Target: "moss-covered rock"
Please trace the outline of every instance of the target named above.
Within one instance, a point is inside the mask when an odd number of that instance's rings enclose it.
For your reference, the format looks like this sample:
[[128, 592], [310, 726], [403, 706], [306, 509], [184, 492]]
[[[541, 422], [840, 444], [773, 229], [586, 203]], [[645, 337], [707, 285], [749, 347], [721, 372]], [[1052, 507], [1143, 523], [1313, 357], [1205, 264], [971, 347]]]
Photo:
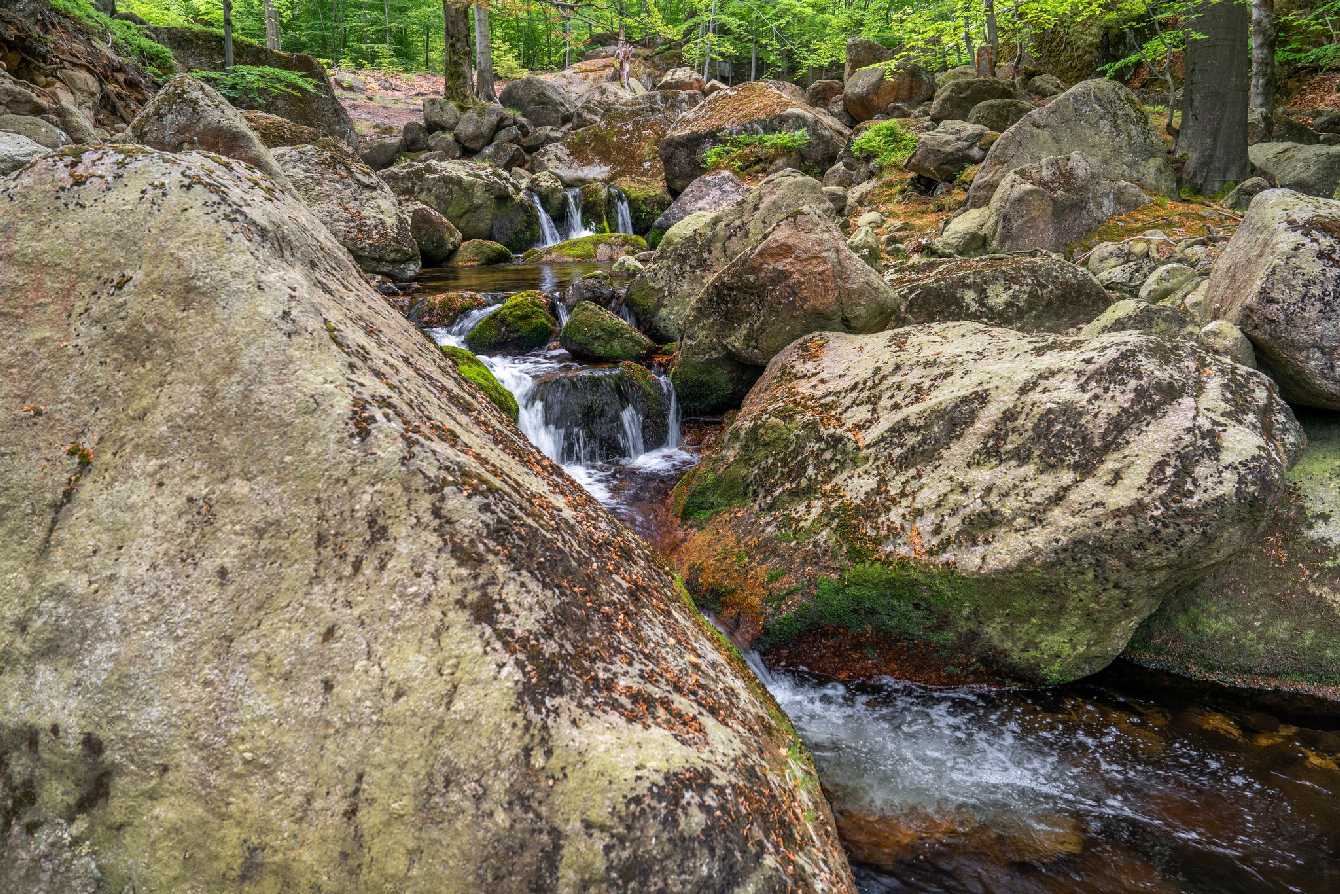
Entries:
[[480, 389], [491, 402], [515, 421], [519, 415], [519, 406], [513, 394], [497, 380], [490, 369], [469, 350], [452, 345], [442, 345], [441, 350], [454, 364], [458, 372], [468, 381]]
[[627, 254], [635, 254], [647, 250], [647, 242], [640, 236], [614, 232], [616, 233], [598, 233], [565, 241], [546, 248], [531, 249], [522, 256], [525, 261], [537, 263], [590, 262], [605, 262], [615, 260]]
[[822, 333], [798, 339], [768, 365], [721, 442], [675, 489], [674, 504], [683, 519], [703, 527], [676, 552], [678, 567], [690, 587], [786, 662], [871, 648], [894, 656], [878, 672], [918, 675], [955, 666], [969, 675], [1057, 684], [1099, 670], [1119, 654], [1140, 622], [1172, 591], [1256, 539], [1285, 489], [1284, 474], [1302, 440], [1296, 421], [1266, 377], [1183, 342], [1133, 332], [1086, 338], [1026, 334], [964, 322], [907, 327], [873, 335]]
[[557, 322], [549, 312], [547, 298], [541, 293], [533, 290], [521, 292], [511, 296], [494, 312], [480, 320], [465, 337], [466, 345], [476, 353], [488, 354], [505, 353], [522, 353], [545, 346], [557, 332]]
[[651, 890], [655, 891], [854, 891], [844, 854], [806, 752], [737, 659], [706, 631], [646, 545], [534, 449], [417, 329], [380, 300], [332, 235], [303, 204], [240, 163], [207, 154], [100, 148], [34, 160], [20, 177], [0, 180], [0, 294], [24, 296], [0, 305], [0, 369], [0, 403], [10, 416], [0, 463], [0, 888], [7, 892], [386, 892]]
[[1168, 599], [1137, 631], [1124, 656], [1138, 663], [1187, 676], [1240, 687], [1306, 693], [1340, 703], [1340, 424], [1318, 414], [1301, 417], [1309, 442], [1288, 476], [1291, 492], [1265, 531], [1238, 553]]
[[560, 344], [578, 358], [610, 362], [627, 360], [632, 361], [646, 359], [655, 351], [655, 344], [622, 319], [609, 311], [589, 301], [581, 301], [574, 308], [560, 334]]
[[513, 258], [511, 251], [504, 245], [484, 239], [472, 239], [462, 242], [450, 259], [450, 263], [455, 266], [464, 267], [492, 266], [511, 262]]

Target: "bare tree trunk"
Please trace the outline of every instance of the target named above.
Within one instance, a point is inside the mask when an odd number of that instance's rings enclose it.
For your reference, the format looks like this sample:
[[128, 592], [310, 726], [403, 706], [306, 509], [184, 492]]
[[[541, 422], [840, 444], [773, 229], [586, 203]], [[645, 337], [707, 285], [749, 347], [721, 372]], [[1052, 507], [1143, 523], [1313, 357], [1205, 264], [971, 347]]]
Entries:
[[271, 50], [279, 50], [281, 45], [279, 18], [273, 0], [264, 0], [265, 42], [266, 47]]
[[471, 82], [471, 56], [469, 42], [468, 0], [443, 0], [444, 36], [444, 97], [462, 105], [474, 105]]
[[966, 57], [971, 64], [975, 58], [975, 51], [972, 39], [969, 21], [965, 14], [963, 21], [963, 42], [966, 52]]
[[231, 69], [234, 64], [234, 54], [231, 0], [222, 0], [224, 55], [224, 69]]
[[997, 53], [997, 25], [994, 0], [984, 0], [984, 5], [986, 32], [986, 41], [983, 47], [979, 49], [977, 61], [977, 75], [984, 77], [995, 77], [996, 73], [995, 69]]
[[392, 42], [391, 31], [390, 0], [383, 0], [384, 22], [384, 43], [389, 48]]
[[1205, 196], [1221, 191], [1228, 184], [1242, 180], [1249, 171], [1247, 152], [1247, 116], [1249, 85], [1248, 55], [1241, 51], [1248, 42], [1249, 16], [1246, 8], [1233, 0], [1204, 0], [1198, 15], [1189, 26], [1206, 37], [1188, 41], [1182, 103], [1182, 120], [1175, 150], [1186, 159], [1182, 175], [1183, 183]]
[[1273, 129], [1273, 111], [1276, 75], [1274, 54], [1278, 29], [1274, 0], [1253, 0], [1251, 22], [1251, 82], [1249, 100], [1249, 108], [1262, 114], [1264, 123], [1268, 132]]
[[497, 99], [491, 51], [491, 36], [488, 5], [477, 1], [474, 5], [476, 56], [476, 89], [480, 98], [487, 103], [497, 103]]
[[711, 49], [714, 24], [717, 11], [717, 0], [712, 0], [709, 16], [706, 26], [706, 32], [704, 38], [704, 50], [703, 71], [702, 76], [704, 81], [708, 81], [708, 75], [711, 58]]

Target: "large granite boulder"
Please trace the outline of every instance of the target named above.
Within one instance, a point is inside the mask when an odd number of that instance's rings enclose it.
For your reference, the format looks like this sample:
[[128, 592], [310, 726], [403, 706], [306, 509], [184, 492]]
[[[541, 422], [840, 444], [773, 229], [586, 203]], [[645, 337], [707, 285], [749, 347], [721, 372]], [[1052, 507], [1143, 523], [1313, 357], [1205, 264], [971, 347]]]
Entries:
[[1236, 324], [1254, 344], [1261, 365], [1279, 382], [1282, 393], [1289, 402], [1340, 411], [1340, 201], [1307, 196], [1289, 190], [1271, 189], [1257, 195], [1239, 227], [1212, 269], [1208, 289], [1217, 316]]
[[1006, 98], [983, 100], [972, 108], [966, 120], [970, 123], [981, 125], [992, 131], [1003, 132], [1035, 108], [1033, 104], [1025, 100]]
[[[289, 84], [261, 85], [253, 89], [236, 91], [229, 99], [237, 107], [267, 112], [314, 129], [353, 148], [357, 146], [358, 138], [349, 116], [333, 90], [328, 72], [320, 62], [307, 54], [279, 52], [249, 41], [234, 41], [234, 64], [274, 68], [294, 72], [307, 80], [301, 89]], [[181, 70], [224, 70], [223, 36], [220, 30], [196, 27], [162, 27], [152, 29], [152, 38], [171, 49]]]
[[1308, 195], [1340, 199], [1340, 145], [1308, 145], [1284, 142], [1264, 142], [1249, 146], [1249, 158], [1254, 168], [1276, 186], [1291, 189]]
[[1, 305], [0, 400], [12, 417], [0, 463], [6, 487], [0, 490], [0, 804], [5, 805], [0, 885], [5, 891], [494, 892], [853, 890], [845, 859], [804, 746], [737, 656], [717, 640], [644, 544], [521, 437], [510, 419], [456, 372], [455, 364], [370, 289], [347, 255], [306, 207], [234, 160], [114, 149], [51, 156], [1, 188], [0, 293], [24, 297]]
[[847, 241], [828, 216], [803, 209], [779, 221], [757, 243], [744, 250], [710, 278], [688, 308], [672, 379], [682, 407], [688, 413], [712, 413], [731, 409], [741, 401], [768, 362], [796, 338], [817, 331], [873, 332], [885, 327], [896, 312], [895, 297], [874, 269], [848, 247]]
[[446, 161], [406, 161], [379, 173], [397, 195], [422, 202], [446, 217], [466, 239], [490, 239], [518, 253], [538, 243], [540, 232], [538, 214], [525, 196], [521, 183], [510, 174], [490, 165], [461, 160]]
[[670, 192], [678, 194], [705, 171], [704, 152], [732, 136], [746, 134], [765, 134], [804, 131], [808, 138], [806, 145], [797, 152], [801, 162], [811, 173], [821, 175], [836, 159], [850, 138], [850, 130], [826, 112], [809, 107], [804, 100], [774, 81], [752, 81], [712, 94], [700, 105], [677, 118], [660, 144], [660, 154]]
[[974, 321], [1026, 332], [1065, 332], [1088, 323], [1104, 312], [1111, 302], [1111, 297], [1090, 272], [1053, 254], [1039, 253], [1032, 255], [997, 255], [968, 259], [954, 258], [917, 260], [892, 269], [885, 279], [894, 292], [899, 318], [907, 323]]
[[560, 86], [552, 81], [537, 77], [527, 77], [511, 81], [502, 89], [499, 99], [503, 107], [519, 111], [532, 127], [559, 127], [571, 121], [576, 105], [575, 100]]
[[1257, 539], [1284, 489], [1284, 474], [1303, 440], [1297, 422], [1263, 375], [1184, 343], [1128, 332], [1091, 339], [1020, 333], [965, 321], [908, 327], [871, 335], [822, 333], [799, 339], [770, 363], [716, 451], [676, 486], [675, 506], [702, 529], [678, 551], [680, 569], [691, 589], [715, 601], [720, 615], [778, 659], [850, 674], [852, 666], [965, 678], [1061, 683], [1100, 670], [1120, 653], [1139, 624], [1170, 594]]
[[462, 114], [454, 130], [455, 139], [467, 152], [478, 152], [492, 142], [494, 135], [503, 125], [509, 113], [497, 104], [485, 104], [468, 109]]
[[321, 132], [313, 128], [297, 124], [283, 117], [259, 111], [245, 110], [242, 115], [247, 124], [267, 148], [274, 149], [286, 146], [294, 146], [318, 142], [322, 137]]
[[1340, 564], [1335, 561], [1340, 552], [1340, 424], [1316, 414], [1299, 418], [1309, 441], [1288, 476], [1290, 493], [1264, 532], [1236, 555], [1170, 597], [1138, 630], [1123, 656], [1139, 664], [1236, 687], [1318, 696], [1333, 703], [1340, 702]]
[[1106, 79], [1093, 79], [1079, 83], [1044, 106], [1025, 115], [993, 143], [970, 188], [968, 205], [975, 207], [987, 205], [1003, 178], [1012, 170], [1056, 156], [1067, 156], [1077, 151], [1085, 155], [1105, 179], [1129, 181], [1154, 194], [1176, 195], [1176, 183], [1166, 148], [1153, 129], [1136, 96], [1122, 84]]
[[409, 216], [403, 212], [396, 196], [382, 179], [341, 144], [324, 137], [320, 143], [278, 148], [272, 155], [299, 195], [364, 270], [400, 280], [412, 280], [420, 271], [421, 259]]
[[1067, 156], [1045, 158], [1037, 163], [1018, 167], [1005, 175], [988, 206], [991, 217], [989, 243], [998, 251], [1016, 251], [1040, 249], [1061, 252], [1112, 217], [1130, 212], [1149, 203], [1150, 199], [1139, 186], [1127, 181], [1107, 179], [1093, 162], [1078, 151]]
[[579, 358], [600, 362], [634, 361], [647, 359], [655, 349], [655, 344], [622, 319], [607, 309], [587, 300], [576, 303], [560, 334], [560, 344], [569, 352]]
[[844, 80], [848, 80], [859, 70], [875, 64], [889, 60], [893, 57], [895, 52], [872, 39], [864, 37], [852, 37], [847, 40], [845, 47]]
[[759, 243], [777, 222], [802, 209], [808, 210], [819, 216], [832, 218], [833, 210], [818, 181], [794, 171], [784, 171], [769, 177], [736, 204], [711, 215], [704, 212], [691, 213], [666, 233], [652, 262], [629, 285], [626, 301], [649, 336], [663, 343], [680, 338], [690, 303], [712, 275], [738, 255]]
[[981, 103], [993, 100], [1018, 100], [1018, 94], [1013, 82], [989, 78], [963, 78], [944, 84], [937, 90], [929, 113], [932, 120], [937, 122], [947, 120], [967, 120], [975, 107]]
[[887, 63], [871, 65], [853, 72], [844, 83], [843, 96], [843, 108], [856, 122], [867, 121], [887, 112], [892, 103], [916, 105], [931, 97], [935, 89], [933, 76], [919, 67], [912, 65], [894, 67]]
[[412, 237], [417, 244], [423, 264], [437, 266], [444, 265], [461, 244], [463, 236], [453, 224], [434, 209], [420, 202], [410, 200], [402, 202], [402, 209], [409, 218]]
[[71, 140], [67, 134], [54, 125], [35, 116], [0, 113], [0, 132], [20, 134], [49, 149], [57, 149], [70, 144]]
[[734, 205], [748, 193], [749, 189], [734, 172], [727, 170], [718, 170], [704, 174], [693, 181], [652, 224], [652, 229], [663, 233], [692, 213], [697, 212], [716, 213]]
[[904, 164], [906, 169], [929, 179], [944, 182], [952, 181], [968, 166], [982, 161], [987, 152], [980, 147], [980, 142], [987, 132], [987, 127], [958, 120], [943, 121], [934, 129], [921, 132], [917, 136], [917, 145]]
[[180, 74], [168, 82], [142, 109], [129, 126], [129, 133], [137, 141], [152, 148], [172, 152], [203, 150], [246, 162], [287, 187], [287, 179], [268, 150], [237, 109], [213, 88], [196, 78]]

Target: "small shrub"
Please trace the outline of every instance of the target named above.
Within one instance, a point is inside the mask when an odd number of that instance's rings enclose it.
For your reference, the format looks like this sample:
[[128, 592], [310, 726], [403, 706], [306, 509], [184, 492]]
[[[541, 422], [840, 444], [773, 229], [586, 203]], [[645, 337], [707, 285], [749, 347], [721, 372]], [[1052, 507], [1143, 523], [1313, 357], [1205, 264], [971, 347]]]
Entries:
[[744, 172], [780, 157], [804, 149], [811, 141], [807, 131], [798, 129], [793, 131], [765, 134], [744, 134], [728, 137], [725, 143], [711, 147], [703, 155], [703, 163], [709, 169], [727, 168], [739, 172]]
[[296, 95], [315, 92], [316, 84], [313, 79], [297, 72], [266, 66], [235, 65], [232, 69], [224, 71], [194, 70], [190, 75], [208, 83], [231, 101], [257, 102], [267, 95], [281, 94]]
[[901, 166], [917, 147], [917, 136], [904, 128], [895, 120], [888, 120], [877, 123], [868, 128], [851, 143], [851, 150], [853, 154], [873, 160], [880, 169]]

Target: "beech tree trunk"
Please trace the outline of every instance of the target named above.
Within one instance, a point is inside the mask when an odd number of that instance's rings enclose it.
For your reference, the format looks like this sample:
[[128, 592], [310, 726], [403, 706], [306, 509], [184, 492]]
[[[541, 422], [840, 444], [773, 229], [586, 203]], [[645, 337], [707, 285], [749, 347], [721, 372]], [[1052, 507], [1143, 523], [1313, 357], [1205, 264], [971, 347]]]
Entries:
[[1249, 108], [1262, 114], [1268, 131], [1272, 128], [1276, 70], [1274, 54], [1278, 30], [1274, 0], [1253, 0], [1251, 20], [1251, 80]]
[[1248, 42], [1249, 16], [1247, 8], [1234, 0], [1205, 0], [1190, 27], [1205, 37], [1187, 42], [1181, 125], [1175, 149], [1185, 160], [1182, 176], [1184, 184], [1202, 195], [1216, 194], [1227, 185], [1242, 180], [1249, 171], [1247, 151], [1247, 117], [1249, 84], [1248, 55], [1242, 51]]
[[263, 0], [264, 16], [266, 37], [265, 44], [268, 49], [275, 50], [280, 50], [280, 33], [279, 18], [273, 0]]
[[471, 56], [469, 40], [468, 0], [443, 0], [444, 36], [444, 97], [466, 107], [474, 103], [471, 81]]
[[995, 69], [997, 54], [997, 22], [994, 4], [994, 0], [984, 0], [984, 4], [986, 35], [985, 45], [978, 50], [977, 65], [977, 75], [983, 77], [996, 77]]
[[491, 33], [488, 7], [485, 3], [475, 2], [474, 7], [476, 55], [476, 91], [480, 99], [487, 103], [497, 103], [497, 99], [491, 53]]
[[232, 17], [231, 0], [222, 0], [224, 56], [224, 69], [231, 69], [234, 64], [234, 51], [232, 27]]

